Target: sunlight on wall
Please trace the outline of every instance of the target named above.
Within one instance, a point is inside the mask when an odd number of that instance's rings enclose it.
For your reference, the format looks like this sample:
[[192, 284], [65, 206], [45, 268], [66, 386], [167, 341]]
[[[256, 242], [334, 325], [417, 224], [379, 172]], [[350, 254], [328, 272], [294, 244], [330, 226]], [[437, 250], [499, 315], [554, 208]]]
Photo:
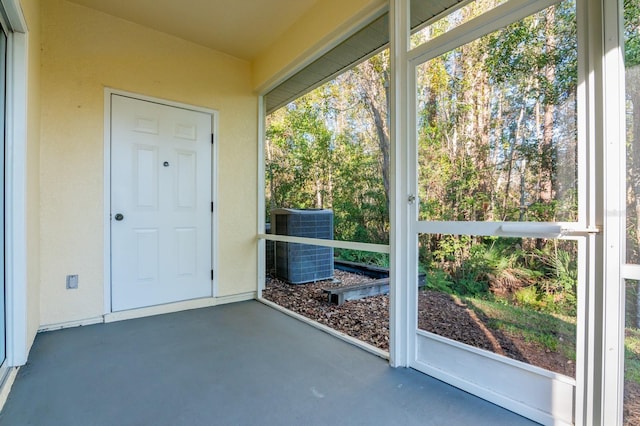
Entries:
[[384, 6], [387, 2], [379, 0], [325, 0], [319, 2], [312, 8], [297, 22], [282, 35], [274, 44], [259, 55], [253, 62], [253, 85], [256, 90], [260, 90], [273, 83], [282, 71], [313, 55], [317, 50], [322, 48], [333, 39], [342, 35], [350, 28]]

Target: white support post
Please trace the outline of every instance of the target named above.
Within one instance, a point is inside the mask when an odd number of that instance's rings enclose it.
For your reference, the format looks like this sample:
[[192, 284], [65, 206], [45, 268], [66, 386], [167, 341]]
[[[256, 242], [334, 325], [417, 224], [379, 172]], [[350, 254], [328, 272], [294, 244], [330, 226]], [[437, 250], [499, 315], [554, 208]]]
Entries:
[[[257, 235], [265, 234], [265, 156], [264, 152], [265, 146], [265, 100], [264, 96], [259, 96], [258, 101], [258, 158], [257, 201]], [[262, 298], [262, 292], [265, 287], [266, 263], [266, 243], [264, 239], [257, 240], [257, 263], [258, 276], [257, 279], [257, 299]]]
[[391, 93], [390, 123], [391, 131], [390, 174], [391, 178], [390, 211], [391, 232], [390, 237], [390, 312], [390, 364], [394, 367], [408, 367], [413, 359], [413, 341], [411, 324], [415, 322], [415, 318], [411, 318], [412, 312], [409, 291], [417, 286], [409, 285], [412, 276], [417, 272], [411, 273], [415, 266], [415, 255], [416, 247], [410, 247], [413, 239], [409, 202], [410, 186], [413, 180], [412, 171], [415, 167], [410, 167], [409, 157], [408, 100], [408, 67], [407, 54], [409, 43], [409, 0], [390, 0], [390, 29]]
[[[579, 178], [585, 183], [579, 191], [580, 212], [586, 212], [586, 224], [596, 226], [604, 224], [603, 219], [603, 154], [602, 55], [602, 0], [585, 0], [577, 4], [579, 60], [578, 91], [578, 137], [583, 149], [579, 153]], [[576, 367], [576, 392], [575, 423], [587, 426], [601, 424], [602, 407], [601, 403], [602, 389], [602, 333], [603, 327], [602, 290], [604, 286], [603, 268], [604, 264], [603, 241], [607, 230], [603, 229], [602, 235], [588, 236], [581, 260], [585, 266], [584, 277], [579, 277], [579, 285], [585, 286], [579, 293], [579, 305], [576, 350], [577, 354]]]
[[[578, 45], [578, 83], [577, 104], [579, 149], [578, 156], [578, 180], [585, 183], [578, 188], [579, 211], [584, 217], [578, 219], [588, 224], [602, 224], [596, 211], [597, 200], [601, 199], [596, 192], [596, 170], [597, 129], [595, 118], [597, 114], [594, 101], [597, 93], [597, 71], [600, 67], [597, 57], [594, 36], [597, 30], [587, 30], [599, 14], [593, 4], [600, 0], [587, 0], [577, 3]], [[575, 423], [587, 425], [594, 421], [594, 413], [599, 412], [599, 404], [594, 399], [594, 395], [598, 394], [599, 380], [594, 380], [596, 363], [595, 358], [597, 342], [600, 340], [597, 323], [600, 316], [596, 304], [598, 283], [597, 275], [600, 268], [597, 264], [602, 256], [596, 248], [596, 236], [589, 236], [579, 248], [578, 305], [576, 347], [576, 372]]]
[[604, 231], [599, 235], [591, 235], [587, 240], [586, 258], [587, 266], [585, 312], [578, 327], [584, 327], [584, 338], [578, 341], [577, 350], [583, 354], [584, 365], [577, 364], [576, 425], [622, 424], [624, 333], [624, 292], [622, 276], [624, 237], [624, 200], [625, 192], [624, 159], [625, 137], [624, 70], [621, 34], [619, 24], [622, 12], [621, 1], [587, 0], [579, 4], [579, 40], [582, 46], [579, 56], [586, 58], [582, 63], [586, 68], [579, 77], [585, 103], [579, 107], [581, 130], [585, 131], [587, 150], [585, 162], [587, 166], [585, 190], [579, 195], [587, 204], [587, 226], [596, 226]]
[[602, 121], [604, 126], [603, 133], [603, 171], [604, 231], [602, 273], [605, 285], [603, 289], [603, 322], [601, 424], [623, 424], [624, 384], [625, 291], [624, 278], [622, 274], [622, 266], [625, 262], [626, 228], [625, 201], [626, 175], [626, 124], [624, 47], [622, 21], [624, 5], [622, 1], [601, 0], [604, 38], [603, 36], [602, 65], [603, 102]]
[[[28, 299], [27, 252], [26, 248], [27, 234], [26, 211], [26, 154], [27, 136], [26, 132], [27, 114], [27, 34], [14, 31], [9, 38], [7, 81], [7, 137], [5, 157], [6, 178], [5, 183], [5, 241], [6, 316], [7, 320], [6, 325], [7, 365], [12, 366], [20, 366], [26, 363], [30, 345], [34, 336], [29, 334], [27, 317], [29, 312]], [[22, 15], [18, 10], [11, 8], [15, 14]], [[3, 2], [6, 12], [8, 6]], [[7, 2], [15, 7], [15, 3]], [[18, 31], [26, 28], [17, 28]]]

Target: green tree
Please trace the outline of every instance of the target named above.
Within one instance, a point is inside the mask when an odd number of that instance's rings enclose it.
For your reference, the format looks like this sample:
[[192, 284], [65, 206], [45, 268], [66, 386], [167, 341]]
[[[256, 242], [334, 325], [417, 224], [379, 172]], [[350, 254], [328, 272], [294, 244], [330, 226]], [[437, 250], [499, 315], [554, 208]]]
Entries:
[[269, 210], [279, 207], [302, 208], [329, 208], [334, 210], [334, 235], [335, 239], [388, 244], [389, 220], [388, 216], [389, 158], [389, 143], [386, 100], [379, 93], [384, 91], [384, 74], [386, 57], [384, 53], [327, 83], [270, 115], [267, 122], [266, 161], [266, 190]]

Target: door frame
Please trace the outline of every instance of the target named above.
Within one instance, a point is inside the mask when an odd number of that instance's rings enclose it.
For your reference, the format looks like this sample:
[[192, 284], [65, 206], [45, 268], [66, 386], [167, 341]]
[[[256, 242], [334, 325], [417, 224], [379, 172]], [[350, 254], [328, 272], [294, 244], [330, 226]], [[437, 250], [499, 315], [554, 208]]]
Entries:
[[[104, 308], [105, 320], [110, 320], [105, 316], [112, 315], [114, 320], [127, 318], [131, 316], [126, 312], [140, 312], [144, 315], [169, 312], [196, 307], [213, 305], [218, 294], [218, 216], [219, 212], [217, 195], [218, 191], [217, 161], [218, 155], [218, 111], [216, 110], [144, 95], [136, 93], [105, 87], [104, 92], [104, 199], [103, 225], [104, 245]], [[111, 142], [112, 95], [119, 95], [143, 101], [210, 114], [212, 118], [211, 128], [213, 135], [213, 141], [211, 153], [211, 199], [213, 203], [213, 209], [211, 223], [212, 236], [211, 241], [211, 263], [213, 271], [212, 288], [212, 296], [206, 298], [184, 301], [114, 313], [112, 309], [111, 279]]]
[[[396, 113], [396, 126], [405, 133], [401, 140], [407, 143], [402, 149], [408, 174], [400, 177], [407, 180], [400, 201], [406, 204], [403, 208], [404, 217], [409, 216], [408, 232], [401, 241], [406, 248], [410, 262], [406, 274], [407, 282], [417, 282], [417, 236], [421, 233], [431, 233], [475, 235], [500, 235], [501, 225], [517, 226], [519, 237], [551, 237], [546, 230], [550, 224], [569, 231], [565, 239], [576, 241], [578, 248], [578, 296], [576, 377], [572, 378], [467, 346], [418, 329], [417, 324], [417, 288], [404, 289], [406, 293], [408, 366], [539, 422], [546, 424], [581, 424], [588, 399], [583, 397], [585, 393], [585, 382], [582, 375], [591, 359], [586, 357], [586, 336], [589, 331], [587, 322], [589, 309], [593, 306], [595, 299], [588, 287], [594, 281], [586, 259], [589, 254], [593, 255], [594, 240], [599, 232], [598, 223], [589, 213], [594, 199], [589, 197], [589, 189], [596, 187], [590, 179], [594, 173], [587, 161], [593, 145], [586, 143], [592, 135], [587, 132], [585, 114], [587, 85], [584, 78], [587, 64], [580, 62], [578, 70], [580, 84], [577, 88], [578, 128], [579, 140], [584, 144], [578, 152], [579, 200], [579, 219], [572, 223], [500, 222], [419, 222], [417, 214], [418, 203], [413, 202], [417, 196], [417, 161], [415, 81], [415, 68], [429, 60], [492, 31], [498, 27], [526, 17], [563, 0], [511, 0], [432, 40], [414, 48], [409, 48], [407, 29], [399, 28], [398, 45], [395, 55], [402, 63], [396, 65], [402, 80], [401, 93], [406, 96], [402, 109]], [[487, 372], [502, 377], [512, 377], [517, 372], [530, 388], [536, 390], [520, 400], [512, 397], [513, 387], [505, 386], [488, 378]], [[578, 37], [580, 61], [585, 58], [585, 14], [582, 10], [593, 0], [577, 0]], [[409, 15], [408, 0], [396, 0], [395, 3], [407, 24]], [[455, 369], [460, 365], [476, 366], [463, 373]], [[430, 352], [432, 357], [421, 357], [421, 348], [424, 353]], [[568, 409], [565, 404], [573, 400], [573, 406]]]
[[28, 33], [27, 25], [18, 1], [14, 0], [0, 0], [3, 9], [7, 19], [7, 66], [6, 119], [5, 174], [5, 262], [6, 362], [0, 374], [0, 390], [8, 368], [26, 364], [29, 349], [35, 335], [29, 328], [34, 312], [29, 309], [28, 280], [31, 275], [28, 271], [27, 234], [28, 221], [27, 216], [27, 133]]

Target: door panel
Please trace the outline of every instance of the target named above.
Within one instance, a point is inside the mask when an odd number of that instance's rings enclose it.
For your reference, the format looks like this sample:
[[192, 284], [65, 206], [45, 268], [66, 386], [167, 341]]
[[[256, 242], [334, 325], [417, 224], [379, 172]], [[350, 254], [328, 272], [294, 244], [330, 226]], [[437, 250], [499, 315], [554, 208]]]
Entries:
[[136, 191], [134, 195], [137, 208], [148, 208], [156, 211], [158, 207], [158, 149], [154, 147], [138, 145], [134, 145], [136, 164], [134, 171], [136, 176], [134, 178], [136, 182], [134, 186]]
[[112, 94], [111, 187], [112, 220], [111, 224], [112, 248], [112, 310], [117, 311], [212, 296], [211, 269], [211, 142], [211, 115], [204, 113]]
[[176, 243], [177, 254], [177, 274], [180, 276], [194, 276], [197, 272], [197, 235], [196, 228], [181, 228], [175, 230], [177, 245]]
[[158, 278], [159, 253], [158, 250], [159, 244], [158, 229], [134, 229], [133, 232], [137, 249], [136, 253], [137, 255], [134, 261], [137, 268], [137, 281], [153, 281], [157, 282]]
[[195, 152], [178, 152], [177, 175], [177, 208], [182, 209], [196, 209], [197, 193], [196, 166], [196, 161], [197, 157]]

